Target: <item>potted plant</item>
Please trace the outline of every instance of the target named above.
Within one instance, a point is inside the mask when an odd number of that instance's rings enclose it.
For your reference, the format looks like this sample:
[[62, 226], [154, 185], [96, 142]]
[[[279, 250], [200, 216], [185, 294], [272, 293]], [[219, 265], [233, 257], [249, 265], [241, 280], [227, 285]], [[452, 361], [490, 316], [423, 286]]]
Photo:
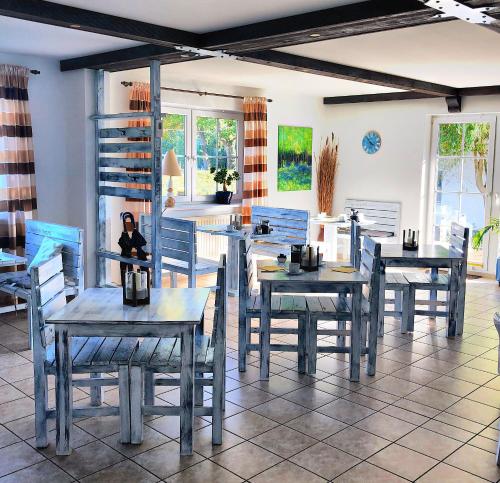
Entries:
[[221, 204], [230, 204], [232, 197], [233, 193], [232, 191], [228, 191], [228, 187], [232, 184], [233, 181], [237, 181], [240, 177], [239, 173], [235, 170], [231, 170], [231, 171], [226, 168], [220, 168], [210, 167], [210, 173], [214, 175], [213, 177], [214, 181], [218, 184], [222, 184], [223, 190], [221, 191], [217, 191], [215, 195], [216, 203]]
[[476, 251], [481, 247], [484, 236], [491, 230], [496, 233], [500, 233], [500, 218], [491, 218], [489, 224], [475, 232], [472, 238], [472, 246]]

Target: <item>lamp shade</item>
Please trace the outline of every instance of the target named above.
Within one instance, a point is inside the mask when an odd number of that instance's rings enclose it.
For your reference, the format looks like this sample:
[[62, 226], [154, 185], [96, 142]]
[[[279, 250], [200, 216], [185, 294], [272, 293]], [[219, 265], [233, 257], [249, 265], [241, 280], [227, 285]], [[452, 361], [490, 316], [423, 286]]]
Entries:
[[182, 176], [181, 168], [180, 167], [177, 158], [173, 149], [170, 149], [165, 155], [163, 161], [163, 169], [162, 174], [168, 176]]

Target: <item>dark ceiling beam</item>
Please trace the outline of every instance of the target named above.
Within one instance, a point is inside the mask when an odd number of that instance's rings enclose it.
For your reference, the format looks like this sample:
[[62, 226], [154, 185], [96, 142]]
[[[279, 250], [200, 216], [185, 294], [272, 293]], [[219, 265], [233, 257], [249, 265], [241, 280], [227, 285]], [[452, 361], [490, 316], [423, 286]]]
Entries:
[[42, 0], [0, 0], [0, 15], [57, 26], [69, 28], [137, 41], [162, 46], [170, 47], [174, 45], [185, 45], [198, 48], [199, 36], [190, 32], [129, 19], [68, 6]]
[[245, 53], [239, 56], [244, 61], [312, 74], [375, 85], [418, 92], [425, 94], [441, 96], [451, 96], [456, 95], [456, 89], [452, 87], [375, 71], [299, 56], [278, 51], [264, 51], [258, 52]]
[[84, 68], [95, 69], [103, 69], [112, 72], [135, 69], [149, 66], [151, 60], [158, 60], [163, 64], [178, 63], [202, 58], [190, 53], [182, 52], [172, 48], [168, 48], [154, 45], [143, 45], [110, 52], [99, 53], [60, 61], [60, 67], [61, 71], [67, 71], [76, 70]]
[[469, 96], [500, 95], [500, 85], [495, 86], [486, 86], [467, 88], [457, 88], [455, 96], [441, 96], [429, 95], [413, 92], [401, 92], [385, 93], [362, 95], [339, 96], [331, 97], [325, 97], [322, 102], [326, 105], [335, 105], [372, 102], [380, 102], [402, 100], [422, 99], [427, 98], [444, 98], [448, 97], [461, 98]]

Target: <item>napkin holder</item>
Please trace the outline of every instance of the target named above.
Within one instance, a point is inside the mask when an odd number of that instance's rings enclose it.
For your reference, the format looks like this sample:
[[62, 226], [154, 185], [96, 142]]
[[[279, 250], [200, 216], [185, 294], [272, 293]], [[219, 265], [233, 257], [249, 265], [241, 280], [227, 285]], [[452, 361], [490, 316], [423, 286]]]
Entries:
[[142, 305], [148, 305], [150, 302], [150, 290], [151, 280], [150, 269], [145, 268], [135, 271], [128, 268], [122, 272], [123, 304], [135, 307]]
[[412, 251], [417, 251], [419, 246], [418, 244], [419, 238], [419, 231], [411, 230], [403, 230], [403, 240], [402, 247], [403, 245], [403, 250]]
[[301, 263], [304, 252], [304, 245], [300, 244], [292, 244], [291, 247], [290, 258], [290, 262], [293, 263]]
[[305, 248], [305, 253], [302, 255], [300, 265], [301, 269], [309, 272], [318, 271], [319, 267], [319, 247], [315, 247], [308, 245]]

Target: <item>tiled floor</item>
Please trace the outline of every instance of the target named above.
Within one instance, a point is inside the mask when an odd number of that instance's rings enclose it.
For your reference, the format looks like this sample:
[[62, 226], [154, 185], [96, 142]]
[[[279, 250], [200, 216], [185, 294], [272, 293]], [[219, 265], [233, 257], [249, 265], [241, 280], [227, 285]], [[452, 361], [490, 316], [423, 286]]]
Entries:
[[[377, 373], [372, 379], [363, 373], [360, 384], [348, 382], [348, 365], [343, 356], [322, 356], [316, 377], [299, 376], [296, 371], [296, 357], [291, 353], [272, 354], [270, 382], [259, 382], [258, 358], [252, 353], [247, 372], [239, 374], [236, 361], [237, 305], [231, 298], [228, 324], [227, 397], [224, 442], [219, 448], [211, 445], [210, 418], [196, 419], [195, 452], [191, 457], [179, 457], [178, 419], [168, 416], [147, 419], [144, 445], [124, 446], [118, 442], [119, 425], [116, 417], [86, 419], [75, 422], [73, 445], [76, 449], [70, 457], [55, 457], [53, 421], [50, 447], [40, 451], [34, 450], [33, 399], [31, 353], [27, 349], [25, 314], [0, 315], [0, 482], [150, 482], [279, 482], [394, 482], [398, 481], [447, 482], [499, 481], [500, 469], [494, 463], [500, 413], [500, 378], [497, 374], [497, 334], [492, 322], [493, 313], [500, 308], [500, 290], [494, 281], [468, 281], [465, 334], [454, 341], [445, 337], [444, 321], [423, 319], [416, 323], [414, 334], [402, 336], [394, 319], [386, 320], [386, 335], [380, 340]], [[178, 391], [167, 387], [159, 390], [158, 399], [169, 405], [178, 401]], [[74, 392], [74, 400], [84, 404], [88, 402], [87, 393], [79, 389]], [[116, 402], [116, 388], [106, 391], [106, 402]]]

